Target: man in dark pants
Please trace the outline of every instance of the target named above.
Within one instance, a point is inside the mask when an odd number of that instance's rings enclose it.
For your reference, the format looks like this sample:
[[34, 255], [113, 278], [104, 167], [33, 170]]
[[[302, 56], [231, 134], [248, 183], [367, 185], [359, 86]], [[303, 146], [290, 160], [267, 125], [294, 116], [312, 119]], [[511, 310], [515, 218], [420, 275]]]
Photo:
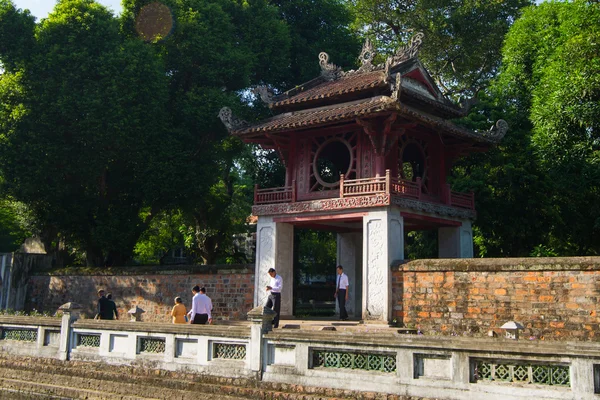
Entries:
[[97, 313], [95, 319], [109, 320], [113, 320], [113, 310], [111, 306], [110, 301], [105, 297], [105, 293], [102, 289], [98, 291], [99, 298], [97, 306]]
[[197, 285], [192, 288], [192, 292], [194, 295], [192, 301], [192, 308], [188, 314], [189, 318], [191, 324], [206, 324], [207, 322], [212, 325], [212, 318], [211, 314], [212, 308], [212, 302], [210, 298], [206, 295], [206, 291], [205, 287], [201, 288]]
[[349, 290], [348, 289], [349, 285], [349, 281], [347, 275], [343, 272], [343, 268], [340, 264], [337, 268], [337, 275], [338, 273], [336, 288], [335, 297], [337, 298], [340, 312], [340, 320], [344, 321], [348, 319], [348, 316], [345, 305], [348, 299]]
[[274, 268], [270, 268], [268, 271], [269, 276], [271, 277], [270, 284], [266, 286], [266, 290], [269, 294], [267, 302], [265, 306], [272, 309], [276, 312], [276, 316], [273, 320], [273, 327], [278, 328], [279, 324], [280, 312], [281, 300], [282, 278], [276, 274], [276, 270]]

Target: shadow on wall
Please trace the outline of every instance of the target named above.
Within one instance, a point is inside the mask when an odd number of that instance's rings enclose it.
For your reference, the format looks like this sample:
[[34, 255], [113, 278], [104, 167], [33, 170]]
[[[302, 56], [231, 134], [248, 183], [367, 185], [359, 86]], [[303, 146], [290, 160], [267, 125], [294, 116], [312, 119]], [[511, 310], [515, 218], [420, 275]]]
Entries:
[[190, 309], [192, 297], [191, 288], [195, 285], [204, 286], [213, 303], [213, 319], [242, 320], [246, 319], [246, 313], [253, 308], [254, 286], [254, 269], [252, 265], [234, 269], [216, 268], [203, 273], [184, 271], [156, 271], [147, 274], [123, 275], [37, 275], [30, 277], [27, 292], [26, 310], [33, 310], [54, 312], [63, 304], [73, 301], [83, 305], [82, 315], [85, 319], [95, 317], [98, 297], [97, 290], [102, 289], [111, 294], [118, 307], [119, 315], [127, 319], [126, 312], [136, 305], [145, 311], [141, 319], [150, 322], [171, 322], [170, 312], [174, 304], [174, 297], [181, 297], [186, 308]]

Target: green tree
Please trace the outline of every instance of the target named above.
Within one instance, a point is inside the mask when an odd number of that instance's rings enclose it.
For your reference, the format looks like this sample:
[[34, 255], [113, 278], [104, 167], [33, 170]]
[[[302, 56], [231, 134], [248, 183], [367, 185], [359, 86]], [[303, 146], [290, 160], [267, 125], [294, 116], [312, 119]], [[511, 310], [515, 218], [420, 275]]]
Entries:
[[388, 54], [396, 50], [399, 44], [406, 43], [412, 36], [414, 32], [423, 32], [425, 36], [419, 57], [426, 65], [445, 93], [456, 97], [463, 96], [472, 96], [487, 85], [491, 78], [495, 76], [500, 63], [500, 51], [504, 37], [511, 24], [520, 14], [520, 10], [533, 2], [529, 0], [510, 0], [506, 1], [482, 0], [351, 0], [356, 18], [355, 29], [374, 40], [376, 47]]
[[[106, 258], [120, 264], [130, 257], [134, 244], [149, 220], [140, 218], [140, 211], [147, 206], [156, 207], [162, 191], [162, 182], [168, 180], [169, 166], [162, 154], [168, 143], [163, 132], [167, 83], [163, 69], [150, 49], [139, 39], [123, 39], [119, 32], [119, 23], [108, 10], [90, 0], [64, 0], [59, 2], [48, 18], [36, 25], [32, 24], [28, 13], [17, 10], [11, 2], [2, 0], [0, 25], [20, 29], [0, 38], [0, 57], [6, 69], [0, 80], [1, 128], [0, 134], [2, 151], [0, 162], [6, 192], [29, 207], [45, 233], [47, 248], [60, 235], [86, 252], [88, 265], [101, 265]], [[15, 36], [22, 36], [19, 43], [28, 43], [27, 50], [9, 41]]]
[[[186, 241], [193, 252], [205, 263], [212, 264], [231, 255], [232, 235], [244, 230], [246, 218], [250, 214], [249, 199], [251, 185], [241, 181], [238, 159], [245, 148], [240, 141], [229, 136], [217, 115], [221, 107], [227, 105], [244, 115], [243, 95], [247, 88], [260, 84], [273, 84], [283, 81], [289, 64], [289, 32], [286, 23], [280, 19], [276, 8], [261, 0], [242, 2], [226, 0], [202, 1], [198, 0], [166, 1], [175, 27], [167, 34], [156, 38], [151, 44], [164, 64], [169, 87], [167, 109], [169, 117], [168, 131], [174, 142], [170, 151], [173, 156], [169, 161], [175, 170], [180, 172], [172, 182], [168, 182], [170, 193], [169, 200], [172, 207], [181, 211], [187, 225], [193, 233], [193, 240]], [[139, 37], [139, 18], [153, 2], [132, 0], [124, 2], [123, 31], [130, 37]]]
[[294, 85], [306, 82], [318, 76], [320, 72], [317, 55], [323, 51], [328, 52], [337, 65], [350, 69], [356, 65], [361, 44], [357, 36], [351, 29], [353, 18], [351, 10], [343, 0], [271, 0], [270, 3], [276, 6], [282, 19], [286, 22], [289, 27], [291, 40], [290, 55], [290, 64], [285, 70], [285, 80], [279, 84], [284, 91]]
[[532, 142], [544, 173], [552, 184], [551, 190], [544, 192], [551, 200], [554, 212], [549, 229], [549, 239], [545, 244], [561, 255], [597, 255], [600, 251], [600, 118], [600, 8], [598, 2], [578, 1], [545, 3], [527, 9], [508, 33], [503, 52], [503, 70], [499, 80], [498, 87], [504, 97], [519, 115], [529, 120], [532, 128]]

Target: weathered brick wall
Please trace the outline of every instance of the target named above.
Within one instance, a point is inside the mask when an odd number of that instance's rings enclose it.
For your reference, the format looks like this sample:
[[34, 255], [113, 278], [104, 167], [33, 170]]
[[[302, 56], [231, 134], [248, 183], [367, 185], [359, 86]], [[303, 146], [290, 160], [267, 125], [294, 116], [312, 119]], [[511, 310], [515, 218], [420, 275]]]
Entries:
[[479, 336], [487, 334], [490, 329], [501, 335], [499, 327], [509, 320], [520, 322], [526, 327], [521, 336], [539, 339], [566, 340], [600, 340], [598, 306], [600, 299], [600, 257], [575, 257], [571, 258], [535, 258], [448, 260], [419, 260], [393, 267], [393, 316], [408, 326], [418, 327], [426, 334]]
[[246, 318], [246, 313], [253, 307], [254, 281], [254, 265], [244, 265], [242, 266], [208, 267], [204, 266], [162, 270], [143, 268], [127, 268], [102, 271], [102, 275], [92, 272], [71, 271], [67, 274], [32, 275], [29, 280], [26, 301], [26, 310], [56, 311], [60, 305], [70, 301], [81, 304], [84, 308], [83, 312], [86, 318], [92, 318], [95, 314], [97, 299], [97, 290], [102, 289], [112, 293], [120, 314], [127, 318], [127, 311], [136, 305], [145, 310], [142, 321], [171, 322], [170, 312], [173, 306], [175, 297], [180, 296], [188, 309], [191, 307], [192, 294], [190, 289], [195, 285], [204, 286], [213, 303], [213, 318], [222, 319], [241, 320]]

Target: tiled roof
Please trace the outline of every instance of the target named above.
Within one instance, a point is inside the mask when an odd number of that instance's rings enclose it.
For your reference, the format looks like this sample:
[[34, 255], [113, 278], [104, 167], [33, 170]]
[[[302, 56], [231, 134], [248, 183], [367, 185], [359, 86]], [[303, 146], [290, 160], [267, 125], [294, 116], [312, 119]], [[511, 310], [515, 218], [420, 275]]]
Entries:
[[344, 94], [353, 93], [375, 88], [388, 86], [385, 73], [380, 70], [370, 72], [357, 74], [352, 74], [346, 75], [336, 80], [325, 82], [319, 85], [301, 92], [285, 99], [274, 102], [271, 107], [276, 108], [288, 105], [328, 98]]
[[498, 142], [501, 138], [494, 137], [488, 132], [476, 132], [457, 125], [440, 117], [427, 113], [397, 101], [387, 96], [377, 96], [371, 98], [323, 107], [286, 113], [281, 114], [250, 127], [244, 127], [231, 133], [248, 139], [267, 133], [289, 131], [347, 121], [366, 116], [373, 116], [379, 113], [392, 111], [410, 119], [456, 137], [468, 138], [477, 142], [490, 144]]
[[242, 136], [252, 136], [252, 133], [274, 132], [286, 130], [290, 130], [348, 120], [367, 115], [372, 115], [383, 111], [394, 110], [398, 104], [388, 96], [379, 96], [362, 100], [318, 108], [281, 114], [253, 126], [231, 132], [235, 135]]

